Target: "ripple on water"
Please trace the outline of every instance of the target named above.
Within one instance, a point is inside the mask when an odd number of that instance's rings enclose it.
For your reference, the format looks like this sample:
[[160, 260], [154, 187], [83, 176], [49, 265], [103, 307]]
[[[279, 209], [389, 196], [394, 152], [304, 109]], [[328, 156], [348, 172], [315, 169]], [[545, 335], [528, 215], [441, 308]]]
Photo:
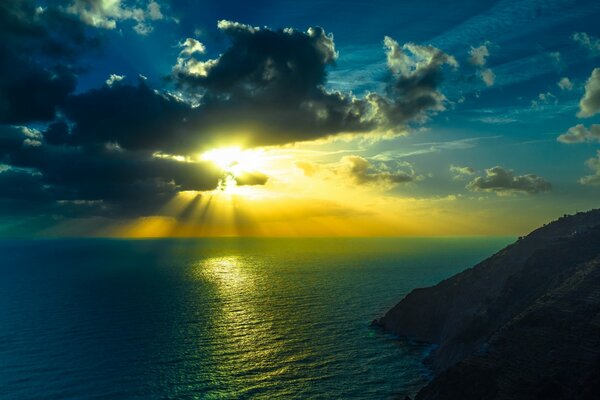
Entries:
[[247, 399], [342, 398], [386, 399], [400, 393], [412, 393], [429, 378], [420, 361], [428, 349], [423, 345], [399, 341], [367, 327], [370, 321], [391, 306], [413, 287], [431, 284], [458, 271], [507, 243], [509, 239], [466, 240], [434, 239], [203, 239], [154, 241], [70, 240], [0, 242], [0, 398], [4, 399], [157, 398]]

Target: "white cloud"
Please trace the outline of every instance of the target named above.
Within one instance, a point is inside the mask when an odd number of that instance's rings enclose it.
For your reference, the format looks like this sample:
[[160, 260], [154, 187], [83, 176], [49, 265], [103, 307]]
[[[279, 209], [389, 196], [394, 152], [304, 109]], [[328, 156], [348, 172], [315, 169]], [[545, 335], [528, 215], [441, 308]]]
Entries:
[[164, 16], [161, 11], [160, 5], [155, 1], [150, 1], [147, 8], [149, 18], [153, 20], [160, 20], [164, 18]]
[[219, 20], [217, 23], [217, 28], [221, 30], [242, 30], [254, 33], [260, 30], [260, 28], [258, 27], [253, 27], [249, 25], [233, 21], [226, 20], [222, 19], [224, 20]]
[[577, 114], [578, 117], [583, 118], [588, 118], [600, 112], [600, 68], [595, 68], [585, 85], [585, 92], [579, 104], [580, 110]]
[[451, 164], [449, 168], [450, 172], [452, 175], [453, 180], [464, 180], [475, 174], [476, 172], [474, 168], [467, 166], [460, 166]]
[[590, 54], [595, 55], [600, 54], [600, 39], [596, 37], [591, 36], [584, 32], [578, 32], [573, 34], [572, 38], [590, 53]]
[[593, 174], [582, 177], [579, 181], [581, 184], [588, 185], [600, 185], [600, 150], [599, 150], [596, 157], [588, 159], [586, 162], [586, 164], [589, 168], [593, 170]]
[[190, 55], [194, 53], [203, 53], [206, 51], [205, 47], [202, 43], [197, 40], [193, 38], [188, 38], [183, 42], [178, 44], [182, 49], [179, 55]]
[[569, 128], [567, 132], [560, 135], [557, 139], [560, 142], [572, 144], [571, 143], [593, 142], [595, 141], [600, 142], [600, 125], [597, 124], [593, 125], [592, 124], [588, 130], [583, 124], [579, 124], [575, 126], [570, 128]]
[[21, 131], [25, 137], [23, 141], [23, 146], [28, 147], [38, 147], [42, 145], [42, 133], [36, 129], [22, 126]]
[[72, 4], [66, 7], [66, 11], [77, 16], [84, 22], [89, 25], [99, 28], [108, 29], [115, 29], [119, 21], [133, 20], [136, 23], [133, 28], [139, 35], [145, 35], [151, 32], [153, 28], [149, 21], [155, 21], [164, 19], [160, 6], [155, 0], [151, 0], [144, 5], [144, 3], [138, 4], [141, 6], [127, 6], [120, 0], [99, 0], [95, 1], [83, 0], [73, 0]]
[[111, 74], [107, 80], [105, 82], [108, 86], [112, 86], [112, 85], [121, 81], [126, 78], [125, 77], [124, 75]]
[[489, 42], [484, 43], [484, 44], [477, 47], [471, 47], [469, 51], [469, 62], [478, 68], [478, 74], [479, 76], [485, 84], [485, 85], [489, 87], [494, 85], [496, 76], [494, 72], [489, 68], [485, 68], [490, 53], [488, 48]]
[[496, 75], [495, 74], [491, 69], [487, 68], [488, 69], [481, 70], [479, 74], [486, 86], [493, 86], [495, 82]]
[[484, 67], [488, 58], [489, 54], [489, 50], [485, 44], [478, 47], [471, 47], [469, 52], [470, 58], [469, 56], [469, 61], [472, 65]]
[[532, 108], [538, 108], [544, 105], [553, 104], [555, 105], [558, 104], [558, 100], [556, 96], [549, 92], [545, 92], [547, 93], [540, 93], [536, 99], [532, 100], [531, 105]]
[[[176, 63], [172, 69], [174, 74], [181, 73], [198, 76], [206, 76], [211, 67], [217, 64], [218, 60], [214, 59], [210, 59], [205, 61], [201, 61], [194, 58], [194, 54], [204, 54], [206, 50], [205, 46], [199, 41], [193, 38], [187, 38], [182, 42], [178, 46], [182, 49], [178, 55]], [[218, 22], [221, 24], [222, 20]]]
[[438, 49], [432, 46], [422, 46], [411, 43], [407, 43], [402, 46], [392, 38], [386, 36], [384, 39], [384, 44], [387, 49], [387, 62], [388, 66], [392, 72], [401, 74], [406, 77], [417, 75], [423, 70], [436, 66], [447, 64], [455, 68], [458, 68], [458, 63], [454, 57], [444, 53]]
[[557, 84], [560, 89], [569, 91], [572, 90], [574, 85], [573, 84], [571, 80], [567, 77], [562, 77]]

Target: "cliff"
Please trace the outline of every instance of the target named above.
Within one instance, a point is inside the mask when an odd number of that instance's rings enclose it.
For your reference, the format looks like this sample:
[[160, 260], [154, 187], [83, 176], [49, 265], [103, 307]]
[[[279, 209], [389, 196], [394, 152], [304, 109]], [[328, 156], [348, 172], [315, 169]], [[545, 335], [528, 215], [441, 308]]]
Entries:
[[536, 230], [484, 261], [432, 287], [413, 291], [376, 323], [385, 330], [438, 345], [427, 361], [438, 374], [433, 381], [419, 392], [417, 399], [543, 399], [600, 398], [600, 209], [561, 218]]

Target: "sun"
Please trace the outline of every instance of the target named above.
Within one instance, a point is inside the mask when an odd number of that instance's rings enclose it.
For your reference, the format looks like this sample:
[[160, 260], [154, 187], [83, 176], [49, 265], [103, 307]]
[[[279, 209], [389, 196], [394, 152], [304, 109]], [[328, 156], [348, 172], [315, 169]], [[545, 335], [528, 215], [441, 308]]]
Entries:
[[235, 176], [238, 176], [244, 173], [256, 171], [262, 169], [264, 162], [261, 150], [245, 150], [239, 147], [224, 147], [210, 150], [201, 154], [199, 159], [211, 162], [223, 170]]
[[250, 192], [254, 192], [259, 190], [251, 187], [255, 185], [263, 185], [268, 178], [264, 173], [272, 164], [263, 149], [244, 149], [240, 147], [225, 147], [209, 150], [199, 155], [199, 160], [210, 162], [222, 170], [224, 174], [218, 185], [217, 191], [232, 194], [242, 194]]

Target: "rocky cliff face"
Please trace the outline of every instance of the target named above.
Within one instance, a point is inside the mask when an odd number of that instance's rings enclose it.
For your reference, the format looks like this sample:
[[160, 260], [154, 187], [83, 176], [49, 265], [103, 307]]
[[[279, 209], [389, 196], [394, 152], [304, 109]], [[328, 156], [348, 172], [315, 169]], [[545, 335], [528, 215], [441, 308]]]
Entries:
[[560, 219], [540, 228], [477, 265], [430, 288], [414, 290], [376, 323], [386, 330], [439, 345], [428, 361], [439, 375], [420, 392], [416, 399], [545, 399], [600, 398], [600, 209]]

